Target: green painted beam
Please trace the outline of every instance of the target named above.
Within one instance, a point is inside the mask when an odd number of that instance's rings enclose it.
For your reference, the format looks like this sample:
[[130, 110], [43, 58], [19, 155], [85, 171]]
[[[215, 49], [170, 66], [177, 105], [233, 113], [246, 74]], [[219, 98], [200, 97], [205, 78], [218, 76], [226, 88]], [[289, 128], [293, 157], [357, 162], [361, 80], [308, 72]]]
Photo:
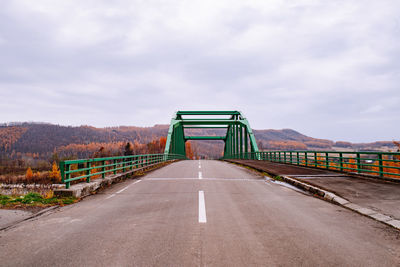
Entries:
[[185, 115], [240, 115], [240, 112], [238, 111], [179, 111], [175, 114], [180, 116]]
[[185, 140], [225, 140], [226, 137], [224, 136], [187, 136], [186, 135]]
[[229, 127], [225, 126], [184, 126], [184, 129], [226, 129]]
[[230, 125], [236, 123], [236, 121], [229, 119], [225, 119], [209, 120], [205, 119], [197, 120], [187, 119], [185, 120], [179, 120], [181, 121], [183, 125], [195, 125], [199, 126], [204, 125]]

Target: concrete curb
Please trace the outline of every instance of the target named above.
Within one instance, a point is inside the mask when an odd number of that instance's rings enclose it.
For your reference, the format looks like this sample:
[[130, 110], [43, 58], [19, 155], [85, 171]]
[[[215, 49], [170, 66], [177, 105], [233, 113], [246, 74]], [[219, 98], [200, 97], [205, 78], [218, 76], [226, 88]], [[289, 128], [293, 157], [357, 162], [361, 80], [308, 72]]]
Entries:
[[[394, 219], [389, 216], [379, 213], [371, 209], [362, 207], [351, 202], [346, 199], [326, 190], [317, 187], [287, 176], [280, 176], [274, 173], [273, 175], [281, 177], [283, 181], [287, 183], [297, 187], [303, 190], [310, 192], [326, 201], [334, 203], [348, 209], [375, 220], [390, 226], [400, 231], [400, 220]], [[261, 172], [268, 173], [267, 171], [259, 168], [255, 168], [241, 163], [240, 164], [244, 166], [247, 166]], [[235, 164], [236, 162], [227, 161]]]
[[43, 215], [43, 214], [56, 209], [60, 207], [58, 205], [56, 206], [49, 207], [27, 217], [23, 219], [9, 223], [9, 224], [1, 228], [0, 227], [0, 231], [9, 229], [10, 228], [24, 221], [26, 221], [37, 217]]
[[[128, 178], [132, 173], [150, 168], [158, 165], [163, 166], [159, 163], [153, 164], [141, 168], [130, 170], [126, 172], [114, 175], [107, 176], [103, 179], [99, 178], [87, 183], [84, 182], [73, 185], [68, 189], [63, 188], [63, 189], [54, 190], [54, 195], [59, 196], [67, 197], [71, 197], [81, 198], [89, 195], [99, 189], [105, 187], [110, 186], [110, 185], [122, 180]], [[169, 160], [171, 161], [166, 161], [166, 163], [171, 163], [177, 160]]]

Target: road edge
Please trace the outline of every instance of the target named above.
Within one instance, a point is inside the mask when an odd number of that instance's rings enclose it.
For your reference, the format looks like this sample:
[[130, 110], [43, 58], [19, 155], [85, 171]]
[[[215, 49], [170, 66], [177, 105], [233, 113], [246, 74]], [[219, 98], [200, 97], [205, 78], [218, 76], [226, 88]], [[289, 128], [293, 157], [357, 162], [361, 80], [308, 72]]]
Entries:
[[44, 209], [38, 212], [31, 215], [20, 220], [15, 221], [8, 224], [7, 225], [0, 228], [0, 231], [3, 231], [13, 227], [17, 225], [22, 222], [38, 217], [44, 214], [59, 208], [61, 207], [58, 205], [55, 206], [52, 206]]

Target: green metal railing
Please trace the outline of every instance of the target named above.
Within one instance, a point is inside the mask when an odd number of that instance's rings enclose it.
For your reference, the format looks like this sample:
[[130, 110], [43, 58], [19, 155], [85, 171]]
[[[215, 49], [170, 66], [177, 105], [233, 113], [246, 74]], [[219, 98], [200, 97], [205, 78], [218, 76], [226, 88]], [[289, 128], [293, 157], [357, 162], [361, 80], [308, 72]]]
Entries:
[[351, 172], [361, 174], [368, 174], [383, 177], [400, 178], [400, 152], [365, 152], [359, 151], [355, 152], [333, 151], [263, 151], [261, 152], [255, 152], [234, 154], [225, 156], [224, 159], [245, 159], [262, 160], [281, 163], [291, 164], [309, 167], [313, 167], [340, 171], [345, 172]]
[[182, 155], [172, 154], [148, 154], [144, 155], [138, 155], [124, 156], [99, 158], [72, 160], [60, 161], [60, 170], [62, 183], [65, 183], [68, 190], [72, 181], [86, 179], [86, 182], [90, 182], [92, 178], [105, 178], [107, 174], [113, 174], [122, 173], [136, 169], [141, 168], [171, 160], [182, 159], [186, 159], [186, 157]]

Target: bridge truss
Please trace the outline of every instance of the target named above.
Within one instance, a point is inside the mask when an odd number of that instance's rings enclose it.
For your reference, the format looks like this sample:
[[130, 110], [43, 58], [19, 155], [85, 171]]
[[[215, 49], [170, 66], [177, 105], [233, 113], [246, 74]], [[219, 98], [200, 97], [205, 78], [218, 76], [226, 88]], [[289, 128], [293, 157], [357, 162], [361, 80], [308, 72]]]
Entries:
[[[165, 149], [164, 154], [173, 154], [186, 155], [185, 143], [189, 140], [223, 140], [225, 144], [224, 149], [224, 157], [228, 157], [235, 154], [243, 155], [242, 158], [246, 158], [248, 154], [247, 152], [259, 152], [255, 138], [249, 123], [245, 117], [238, 111], [178, 111], [172, 119], [170, 125]], [[206, 136], [185, 136], [185, 129], [226, 129], [226, 134], [222, 136], [216, 136], [212, 135]]]

